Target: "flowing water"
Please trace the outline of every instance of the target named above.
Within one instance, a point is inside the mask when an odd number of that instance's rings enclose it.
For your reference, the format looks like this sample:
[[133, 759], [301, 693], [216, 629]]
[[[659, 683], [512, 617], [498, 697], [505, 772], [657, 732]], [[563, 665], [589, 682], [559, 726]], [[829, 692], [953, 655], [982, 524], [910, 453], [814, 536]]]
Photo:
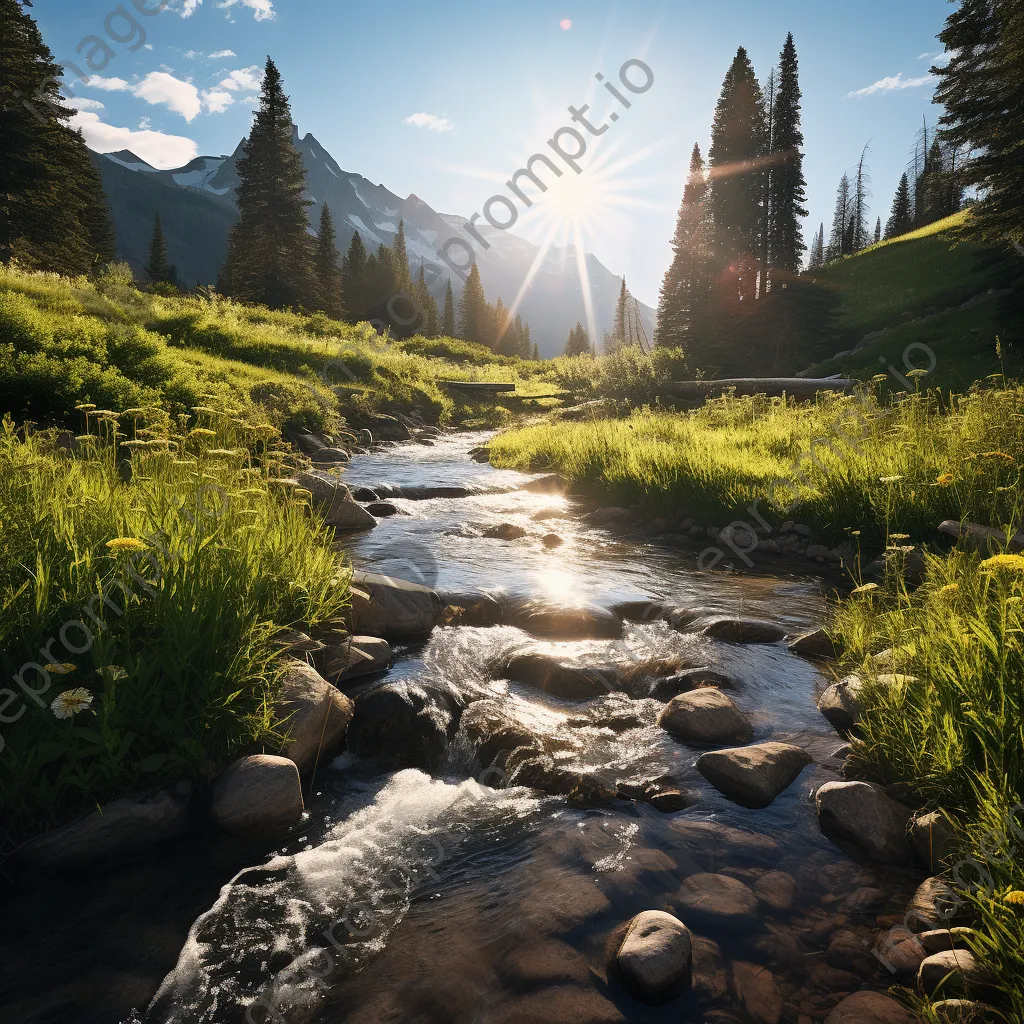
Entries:
[[[614, 699], [633, 708], [631, 727], [615, 730], [581, 716], [583, 706], [492, 677], [491, 664], [528, 638], [515, 627], [442, 626], [425, 643], [399, 647], [386, 681], [441, 681], [471, 699], [494, 699], [534, 731], [559, 740], [563, 764], [614, 784], [668, 776], [697, 801], [676, 814], [619, 798], [587, 804], [521, 787], [496, 789], [480, 784], [472, 746], [460, 732], [433, 766], [397, 770], [344, 753], [317, 773], [302, 828], [274, 851], [202, 836], [137, 865], [88, 879], [60, 880], [10, 908], [0, 973], [0, 1019], [88, 1024], [268, 1021], [421, 1024], [523, 1022], [701, 1021], [740, 1024], [820, 1021], [845, 992], [892, 983], [866, 948], [880, 915], [901, 909], [914, 879], [856, 864], [820, 834], [809, 793], [836, 775], [839, 740], [814, 707], [825, 671], [776, 645], [733, 645], [675, 631], [661, 622], [628, 623], [622, 639], [555, 644], [595, 664], [674, 656], [714, 667], [737, 682], [734, 699], [755, 725], [755, 738], [797, 742], [816, 760], [767, 810], [744, 809], [710, 787], [692, 767], [700, 751], [678, 742], [657, 726], [658, 701]], [[354, 458], [346, 477], [350, 486], [472, 485], [468, 498], [390, 499], [403, 510], [348, 546], [355, 566], [427, 583], [444, 594], [482, 593], [602, 606], [647, 598], [781, 622], [792, 632], [819, 624], [825, 613], [824, 585], [812, 576], [697, 571], [693, 554], [656, 541], [624, 540], [586, 523], [573, 499], [521, 490], [530, 477], [475, 464], [466, 451], [485, 437], [464, 434], [444, 437], [433, 446], [401, 445]], [[694, 990], [661, 1007], [647, 1007], [626, 995], [607, 968], [623, 926], [634, 914], [651, 908], [679, 913], [697, 935]], [[754, 889], [760, 899], [754, 912], [693, 918], [680, 908], [678, 890], [688, 876], [708, 872], [729, 875]], [[508, 542], [481, 535], [502, 522], [522, 526], [528, 535]], [[542, 543], [548, 533], [564, 541], [556, 548]]]

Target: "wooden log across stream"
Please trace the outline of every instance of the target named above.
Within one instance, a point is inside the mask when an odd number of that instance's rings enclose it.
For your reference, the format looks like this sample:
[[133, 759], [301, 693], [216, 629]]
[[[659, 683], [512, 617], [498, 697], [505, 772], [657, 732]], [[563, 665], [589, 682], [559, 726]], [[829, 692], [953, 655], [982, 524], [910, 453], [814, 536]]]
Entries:
[[772, 397], [787, 395], [800, 400], [813, 399], [820, 391], [834, 391], [849, 392], [856, 383], [850, 379], [836, 378], [813, 379], [809, 378], [733, 378], [717, 380], [674, 382], [670, 389], [673, 396], [683, 400], [698, 401], [733, 390], [737, 396], [749, 396], [763, 394]]

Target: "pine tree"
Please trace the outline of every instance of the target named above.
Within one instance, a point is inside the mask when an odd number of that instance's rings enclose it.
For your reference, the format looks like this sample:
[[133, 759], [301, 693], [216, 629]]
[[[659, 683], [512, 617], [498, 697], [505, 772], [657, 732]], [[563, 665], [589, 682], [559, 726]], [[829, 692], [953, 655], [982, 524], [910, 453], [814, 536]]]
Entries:
[[146, 270], [147, 275], [151, 283], [157, 284], [170, 283], [170, 268], [168, 257], [166, 241], [162, 228], [159, 211], [155, 216]]
[[825, 255], [826, 262], [832, 262], [851, 252], [852, 238], [850, 227], [853, 215], [852, 202], [852, 191], [849, 176], [845, 173], [842, 178], [838, 189], [832, 229]]
[[813, 270], [821, 268], [825, 265], [825, 255], [824, 226], [822, 222], [815, 233], [809, 253], [808, 264], [808, 270]]
[[357, 322], [366, 319], [368, 306], [366, 299], [366, 284], [365, 280], [367, 261], [367, 251], [357, 230], [353, 235], [348, 249], [342, 261], [341, 274], [341, 289], [343, 306], [347, 310], [350, 321]]
[[447, 282], [446, 287], [441, 328], [441, 332], [442, 336], [452, 338], [456, 337], [455, 307], [450, 277]]
[[976, 156], [957, 170], [956, 186], [974, 186], [981, 194], [965, 227], [972, 236], [1003, 246], [1007, 240], [1024, 245], [1024, 121], [1020, 115], [1024, 105], [1024, 5], [1018, 0], [965, 0], [950, 14], [939, 38], [952, 58], [945, 67], [931, 69], [940, 79], [935, 99], [946, 111], [941, 120], [946, 142], [965, 152], [976, 151]]
[[334, 319], [342, 319], [345, 314], [343, 299], [343, 286], [339, 254], [336, 243], [336, 233], [329, 207], [325, 202], [321, 210], [318, 233], [313, 260], [313, 267], [317, 282], [320, 302], [318, 307]]
[[611, 337], [611, 351], [615, 351], [627, 344], [628, 324], [628, 292], [626, 286], [625, 277], [621, 283], [620, 292], [616, 304]]
[[240, 218], [230, 234], [227, 260], [222, 275], [222, 290], [237, 298], [278, 308], [316, 305], [317, 291], [313, 272], [307, 208], [312, 202], [304, 197], [306, 182], [302, 159], [292, 140], [294, 131], [290, 103], [283, 89], [281, 75], [272, 59], [268, 57], [258, 112], [236, 168], [240, 180], [235, 192]]
[[882, 225], [880, 216], [877, 216], [874, 234], [874, 244], [878, 244], [881, 240], [882, 234]]
[[404, 220], [400, 220], [395, 240], [391, 249], [394, 257], [393, 264], [395, 279], [395, 292], [403, 291], [408, 292], [412, 287], [412, 280], [409, 265], [404, 226]]
[[655, 343], [664, 346], [682, 346], [694, 330], [707, 303], [712, 274], [713, 242], [707, 177], [699, 146], [695, 145], [691, 155], [690, 168], [672, 242], [673, 258], [661, 287], [655, 336]]
[[740, 47], [725, 78], [713, 120], [709, 161], [711, 172], [711, 204], [714, 226], [716, 255], [721, 265], [730, 267], [736, 278], [739, 296], [754, 297], [756, 274], [755, 267], [761, 253], [761, 234], [764, 202], [764, 171], [762, 163], [767, 132], [762, 92], [745, 49]]
[[421, 262], [415, 290], [415, 296], [419, 313], [419, 332], [430, 339], [438, 337], [439, 320], [437, 304], [426, 283], [425, 270], [423, 263]]
[[869, 187], [870, 177], [866, 164], [866, 156], [870, 147], [866, 144], [862, 152], [853, 184], [851, 217], [853, 222], [852, 228], [848, 233], [848, 253], [858, 252], [868, 245], [869, 232], [867, 219], [870, 197]]
[[575, 327], [570, 331], [564, 352], [565, 356], [571, 356], [588, 355], [592, 352], [588, 333], [578, 320]]
[[885, 239], [889, 240], [907, 233], [913, 228], [913, 215], [908, 175], [905, 172], [902, 176], [894, 198], [891, 214], [885, 229]]
[[535, 342], [532, 347], [532, 353], [531, 357], [533, 361], [539, 361], [540, 359], [539, 347]]
[[806, 183], [803, 171], [803, 155], [801, 151], [804, 141], [801, 125], [801, 92], [799, 84], [798, 61], [793, 36], [789, 33], [780, 57], [771, 139], [772, 151], [775, 156], [770, 165], [769, 265], [794, 274], [799, 271], [805, 249], [801, 219], [806, 217]]
[[462, 339], [486, 345], [489, 324], [488, 308], [480, 276], [478, 265], [474, 262], [464, 288], [459, 307], [459, 335]]
[[63, 69], [55, 62], [28, 10], [29, 0], [0, 0], [0, 264], [16, 258], [26, 266], [69, 274], [83, 274], [114, 258], [113, 232], [100, 178], [81, 134], [68, 126], [75, 112], [66, 105], [58, 88]]

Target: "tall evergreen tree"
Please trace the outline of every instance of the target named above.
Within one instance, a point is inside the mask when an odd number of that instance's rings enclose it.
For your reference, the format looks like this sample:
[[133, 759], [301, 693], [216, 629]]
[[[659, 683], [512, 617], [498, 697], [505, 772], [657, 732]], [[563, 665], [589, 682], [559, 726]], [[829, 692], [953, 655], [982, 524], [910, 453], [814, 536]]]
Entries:
[[707, 302], [712, 276], [713, 250], [713, 231], [708, 194], [708, 181], [699, 146], [695, 145], [692, 152], [689, 172], [672, 242], [673, 258], [661, 287], [655, 336], [655, 343], [664, 346], [682, 346], [695, 329]]
[[803, 135], [801, 125], [801, 95], [797, 54], [792, 34], [790, 33], [781, 52], [778, 73], [778, 81], [773, 111], [771, 142], [774, 158], [770, 163], [770, 179], [769, 202], [770, 208], [768, 252], [770, 265], [794, 274], [800, 270], [805, 249], [801, 220], [807, 216], [806, 201], [806, 182], [803, 171]]
[[564, 351], [565, 356], [571, 356], [588, 355], [592, 352], [588, 333], [579, 321], [578, 321], [573, 329], [570, 330]]
[[168, 259], [166, 240], [162, 228], [159, 212], [155, 215], [146, 270], [147, 275], [153, 284], [170, 283], [170, 265]]
[[885, 228], [885, 238], [888, 240], [905, 234], [913, 228], [913, 219], [912, 201], [908, 176], [905, 172], [902, 176], [894, 198], [891, 214]]
[[304, 197], [306, 182], [302, 159], [293, 142], [293, 122], [289, 100], [283, 89], [281, 74], [268, 56], [258, 111], [237, 166], [239, 181], [235, 194], [240, 218], [230, 234], [227, 260], [222, 272], [221, 289], [235, 297], [277, 308], [305, 305], [315, 307], [317, 295], [309, 236], [307, 208], [312, 202]]
[[342, 319], [345, 314], [343, 298], [343, 285], [339, 253], [336, 242], [336, 232], [329, 207], [325, 202], [321, 210], [318, 234], [313, 257], [313, 268], [316, 279], [319, 297], [319, 308], [335, 319]]
[[852, 190], [852, 208], [850, 212], [853, 227], [848, 231], [849, 237], [847, 251], [851, 253], [860, 251], [869, 244], [868, 214], [870, 198], [870, 177], [866, 163], [866, 158], [869, 147], [866, 143], [859, 160]]
[[400, 220], [395, 240], [391, 250], [394, 256], [393, 263], [396, 291], [409, 291], [413, 285], [410, 271], [404, 225], [404, 220]]
[[437, 338], [439, 329], [439, 319], [437, 302], [427, 286], [424, 265], [421, 263], [415, 289], [415, 296], [419, 314], [418, 329], [420, 333], [429, 338]]
[[342, 302], [351, 322], [358, 322], [365, 319], [367, 314], [366, 286], [365, 280], [367, 261], [367, 253], [359, 232], [355, 231], [341, 266], [341, 284]]
[[825, 255], [826, 262], [832, 262], [852, 252], [852, 235], [850, 227], [853, 221], [853, 202], [851, 182], [848, 175], [844, 173], [838, 189], [832, 229]]
[[535, 362], [540, 360], [539, 346], [534, 342], [532, 346], [532, 352], [531, 357]]
[[823, 223], [821, 223], [814, 236], [809, 254], [808, 265], [809, 270], [819, 269], [825, 265], [825, 236]]
[[939, 37], [951, 59], [946, 66], [931, 69], [940, 78], [935, 100], [946, 109], [941, 121], [946, 141], [964, 152], [975, 151], [976, 155], [956, 172], [958, 186], [975, 186], [981, 193], [965, 229], [976, 237], [1003, 246], [1007, 239], [1024, 246], [1024, 120], [1020, 114], [1024, 107], [1024, 4], [1017, 0], [964, 0], [949, 16]]
[[441, 329], [442, 336], [452, 338], [456, 337], [456, 327], [455, 306], [450, 277], [447, 281], [444, 302]]
[[62, 73], [28, 11], [30, 0], [0, 0], [0, 264], [16, 258], [29, 267], [71, 274], [85, 273], [114, 258], [113, 232], [101, 181], [81, 134], [68, 126], [75, 111], [67, 106], [58, 89]]
[[488, 344], [488, 334], [489, 320], [487, 304], [480, 276], [478, 265], [474, 262], [466, 282], [460, 302], [459, 313], [459, 335], [462, 339], [482, 344]]
[[754, 297], [757, 265], [760, 256], [764, 201], [764, 169], [762, 160], [767, 132], [762, 92], [745, 48], [740, 47], [724, 80], [713, 121], [709, 154], [711, 173], [711, 203], [714, 225], [716, 255], [721, 265], [732, 269], [741, 296]]
[[874, 234], [874, 244], [878, 244], [881, 240], [882, 236], [882, 223], [879, 215], [876, 220], [876, 224]]

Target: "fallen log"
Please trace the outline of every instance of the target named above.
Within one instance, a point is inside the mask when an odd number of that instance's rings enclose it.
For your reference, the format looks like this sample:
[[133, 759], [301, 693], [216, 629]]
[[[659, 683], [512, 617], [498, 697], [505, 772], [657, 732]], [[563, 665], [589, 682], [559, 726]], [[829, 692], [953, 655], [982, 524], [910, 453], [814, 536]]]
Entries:
[[480, 397], [516, 392], [516, 382], [471, 382], [448, 380], [442, 380], [438, 383], [451, 390]]
[[674, 396], [684, 400], [697, 401], [732, 391], [738, 396], [766, 395], [772, 397], [787, 395], [800, 400], [813, 399], [818, 392], [827, 391], [850, 392], [855, 385], [855, 381], [839, 378], [811, 379], [803, 378], [733, 378], [718, 380], [674, 382], [670, 389]]

